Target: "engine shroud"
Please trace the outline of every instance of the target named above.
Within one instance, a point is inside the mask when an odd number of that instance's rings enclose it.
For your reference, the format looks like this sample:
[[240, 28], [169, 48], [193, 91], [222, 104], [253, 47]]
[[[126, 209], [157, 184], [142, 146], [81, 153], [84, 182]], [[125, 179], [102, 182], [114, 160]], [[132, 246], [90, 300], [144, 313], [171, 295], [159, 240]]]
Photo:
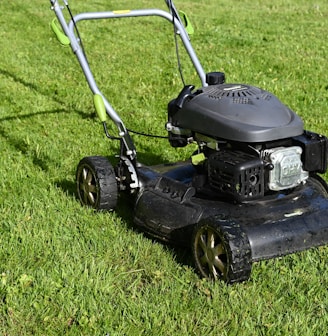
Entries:
[[194, 93], [183, 97], [183, 102], [179, 102], [179, 108], [173, 108], [169, 113], [169, 122], [175, 127], [205, 134], [213, 137], [217, 137], [232, 141], [247, 142], [253, 143], [271, 141], [301, 135], [303, 132], [303, 121], [291, 110], [285, 105], [273, 94], [257, 87], [243, 84], [218, 84], [201, 88]]
[[193, 180], [194, 186], [201, 193], [213, 192], [220, 197], [239, 202], [244, 202], [262, 198], [269, 193], [294, 188], [306, 182], [310, 174], [317, 173], [324, 173], [327, 169], [327, 158], [328, 140], [324, 136], [304, 130], [302, 120], [273, 94], [257, 87], [244, 84], [230, 84], [220, 83], [208, 85], [193, 92], [194, 86], [185, 86], [176, 99], [172, 100], [168, 106], [168, 122], [166, 126], [169, 133], [170, 144], [174, 147], [182, 147], [193, 141], [198, 142], [198, 150], [203, 156], [197, 169], [197, 173]]

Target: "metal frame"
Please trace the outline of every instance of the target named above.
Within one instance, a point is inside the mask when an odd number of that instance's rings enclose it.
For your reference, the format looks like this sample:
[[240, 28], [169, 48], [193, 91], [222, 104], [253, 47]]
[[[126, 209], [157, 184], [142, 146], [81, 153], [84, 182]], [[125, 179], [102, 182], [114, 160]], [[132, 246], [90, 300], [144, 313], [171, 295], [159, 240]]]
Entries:
[[[75, 24], [81, 21], [86, 20], [112, 19], [138, 17], [161, 17], [173, 24], [182, 41], [183, 44], [198, 74], [203, 86], [207, 86], [206, 81], [206, 75], [192, 46], [189, 37], [171, 0], [164, 0], [173, 13], [159, 9], [148, 9], [117, 11], [91, 12], [79, 13], [72, 18], [74, 19], [67, 22], [63, 13], [64, 6], [60, 5], [58, 0], [50, 0], [52, 9], [55, 13], [64, 33], [68, 37], [72, 51], [76, 56], [80, 64], [91, 91], [95, 94], [102, 96], [107, 114], [117, 126], [119, 134], [125, 146], [127, 156], [134, 160], [136, 156], [136, 150], [132, 140], [122, 120], [111, 105], [98, 87], [78, 38], [75, 34]], [[67, 1], [63, 0], [64, 5], [68, 5]]]

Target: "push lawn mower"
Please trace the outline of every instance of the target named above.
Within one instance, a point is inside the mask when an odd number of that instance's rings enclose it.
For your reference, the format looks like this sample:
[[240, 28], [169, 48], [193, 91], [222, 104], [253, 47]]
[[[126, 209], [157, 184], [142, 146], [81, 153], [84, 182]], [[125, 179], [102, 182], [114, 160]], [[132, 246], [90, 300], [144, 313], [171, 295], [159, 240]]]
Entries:
[[[77, 194], [82, 204], [100, 210], [115, 210], [119, 193], [127, 194], [134, 203], [134, 221], [137, 226], [152, 236], [168, 242], [191, 248], [196, 267], [202, 276], [222, 280], [231, 283], [248, 279], [250, 275], [252, 262], [284, 255], [328, 243], [328, 186], [318, 174], [325, 173], [327, 169], [327, 140], [325, 136], [304, 130], [302, 120], [273, 94], [257, 87], [246, 84], [226, 84], [224, 74], [220, 72], [205, 73], [191, 45], [188, 34], [189, 25], [187, 16], [178, 12], [171, 0], [165, 0], [168, 10], [151, 9], [81, 13], [73, 17], [66, 0], [61, 7], [58, 0], [49, 0], [56, 15], [52, 27], [61, 43], [70, 45], [80, 64], [93, 95], [96, 110], [103, 124], [107, 138], [120, 140], [119, 162], [113, 166], [105, 157], [93, 156], [83, 158], [78, 165], [76, 175]], [[197, 143], [197, 151], [185, 162], [147, 166], [138, 162], [135, 146], [125, 125], [98, 87], [88, 64], [77, 29], [77, 22], [84, 20], [95, 20], [146, 16], [161, 17], [173, 25], [176, 33], [180, 38], [202, 83], [200, 89], [190, 85], [184, 86], [180, 93], [168, 103], [168, 116], [166, 126], [170, 146], [183, 147], [191, 143]], [[107, 114], [118, 128], [118, 135], [113, 137], [107, 132], [106, 121]], [[70, 14], [70, 20], [66, 20], [63, 12], [66, 8]]]

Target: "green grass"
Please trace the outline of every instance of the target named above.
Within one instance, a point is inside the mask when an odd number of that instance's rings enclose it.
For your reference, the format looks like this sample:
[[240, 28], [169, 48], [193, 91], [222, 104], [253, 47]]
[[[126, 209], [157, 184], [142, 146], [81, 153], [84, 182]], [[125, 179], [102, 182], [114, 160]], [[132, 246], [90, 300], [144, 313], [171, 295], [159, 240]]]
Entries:
[[[117, 144], [107, 141], [95, 116], [91, 95], [71, 50], [59, 45], [48, 26], [53, 16], [47, 0], [30, 2], [0, 1], [0, 152], [1, 156], [0, 175], [0, 335], [276, 335], [323, 335], [328, 323], [328, 269], [326, 264], [328, 248], [323, 247], [285, 257], [254, 264], [251, 278], [248, 282], [231, 286], [199, 279], [192, 268], [188, 251], [180, 251], [151, 240], [134, 230], [131, 219], [131, 210], [122, 206], [117, 213], [97, 213], [81, 207], [74, 197], [74, 169], [82, 157], [90, 155], [113, 155], [117, 153]], [[328, 135], [327, 107], [328, 87], [326, 28], [328, 5], [325, 0], [251, 1], [210, 0], [205, 2], [177, 1], [176, 5], [188, 13], [197, 31], [191, 41], [205, 69], [225, 71], [229, 82], [246, 82], [272, 91], [304, 119], [306, 128]], [[163, 21], [147, 19], [81, 24], [81, 34], [99, 85], [130, 129], [165, 135], [166, 104], [182, 87], [177, 73], [171, 27]], [[190, 155], [190, 149], [174, 150], [164, 141], [135, 137], [140, 160], [147, 164], [182, 159]], [[116, 8], [106, 1], [83, 2], [71, 0], [73, 12], [163, 6], [153, 1], [120, 1]], [[195, 72], [187, 58], [181, 55], [186, 82], [199, 84]]]

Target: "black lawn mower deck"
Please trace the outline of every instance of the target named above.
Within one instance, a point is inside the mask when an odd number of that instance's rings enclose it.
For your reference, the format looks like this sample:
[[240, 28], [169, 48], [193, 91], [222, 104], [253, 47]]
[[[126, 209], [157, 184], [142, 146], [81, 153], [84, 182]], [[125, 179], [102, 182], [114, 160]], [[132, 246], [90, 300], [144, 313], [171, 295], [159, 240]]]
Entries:
[[[190, 162], [162, 165], [151, 167], [141, 166], [137, 169], [143, 185], [136, 197], [134, 220], [137, 226], [152, 236], [171, 243], [188, 247], [192, 242], [197, 243], [195, 236], [201, 227], [216, 227], [218, 232], [212, 235], [207, 231], [203, 238], [205, 246], [198, 253], [204, 254], [204, 250], [211, 250], [211, 243], [214, 248], [218, 245], [207, 240], [220, 238], [226, 245], [233, 235], [234, 246], [225, 246], [228, 251], [234, 255], [229, 258], [239, 258], [238, 269], [231, 269], [228, 278], [228, 282], [242, 281], [249, 277], [252, 262], [281, 256], [326, 244], [328, 240], [328, 209], [327, 190], [323, 181], [317, 176], [310, 177], [307, 183], [292, 191], [281, 192], [277, 194], [270, 195], [260, 200], [238, 204], [196, 193], [195, 188], [190, 186], [194, 173], [194, 168]], [[200, 268], [215, 264], [217, 254], [207, 256], [214, 259], [205, 262]], [[209, 273], [205, 270], [204, 275]]]

